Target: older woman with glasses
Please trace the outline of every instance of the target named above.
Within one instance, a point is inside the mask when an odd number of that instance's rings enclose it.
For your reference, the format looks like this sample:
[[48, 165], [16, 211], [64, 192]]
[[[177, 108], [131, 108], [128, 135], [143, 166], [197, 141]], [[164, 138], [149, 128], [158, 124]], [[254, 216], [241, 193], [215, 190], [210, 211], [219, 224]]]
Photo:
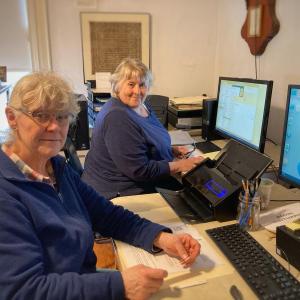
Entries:
[[163, 250], [170, 255], [178, 257], [184, 266], [190, 266], [195, 260], [200, 250], [200, 244], [187, 234], [173, 235], [168, 228], [141, 218], [103, 198], [81, 180], [79, 176], [66, 164], [64, 158], [57, 155], [64, 144], [70, 123], [76, 116], [78, 108], [68, 84], [58, 76], [52, 73], [37, 73], [26, 76], [18, 82], [14, 89], [6, 110], [6, 114], [11, 131], [7, 141], [1, 146], [0, 153], [0, 281], [1, 299], [86, 299], [147, 299], [159, 289], [167, 272], [161, 269], [154, 269], [139, 265], [120, 272], [96, 272], [96, 258], [93, 252], [94, 230], [106, 237], [110, 237], [124, 241], [152, 252]]
[[91, 148], [86, 158], [83, 179], [100, 193], [109, 199], [118, 196], [155, 192], [155, 187], [178, 188], [179, 184], [172, 176], [178, 173], [188, 171], [202, 161], [202, 157], [183, 158], [187, 149], [172, 148], [169, 134], [159, 121], [150, 107], [144, 103], [152, 82], [152, 73], [140, 60], [127, 58], [119, 64], [111, 78], [112, 92], [112, 98], [104, 106], [98, 114], [91, 142]]

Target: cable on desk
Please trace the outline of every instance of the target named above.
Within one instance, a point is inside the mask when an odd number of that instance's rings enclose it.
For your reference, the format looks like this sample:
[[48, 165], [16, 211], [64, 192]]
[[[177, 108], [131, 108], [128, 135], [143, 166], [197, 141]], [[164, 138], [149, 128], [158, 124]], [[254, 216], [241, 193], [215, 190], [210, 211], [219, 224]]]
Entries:
[[288, 263], [288, 271], [291, 272], [290, 268], [290, 264], [289, 259], [285, 252], [285, 251], [280, 248], [277, 248], [276, 253], [277, 251], [277, 250], [284, 254], [284, 256], [286, 260]]
[[186, 153], [184, 156], [185, 159], [189, 158], [191, 155], [196, 149], [196, 144], [194, 141], [192, 145], [193, 147], [193, 149]]
[[278, 167], [276, 167], [273, 163], [270, 165], [270, 169], [271, 168], [273, 173], [274, 173], [276, 179], [276, 183], [279, 183], [278, 171]]
[[269, 138], [266, 138], [266, 140], [272, 143], [276, 146], [278, 146], [278, 144], [273, 140]]

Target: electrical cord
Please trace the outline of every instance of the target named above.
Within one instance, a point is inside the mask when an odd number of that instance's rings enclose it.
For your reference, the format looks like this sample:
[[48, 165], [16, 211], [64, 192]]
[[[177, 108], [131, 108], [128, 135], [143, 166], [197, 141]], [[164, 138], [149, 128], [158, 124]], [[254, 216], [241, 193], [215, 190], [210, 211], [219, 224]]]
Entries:
[[276, 146], [278, 146], [278, 143], [277, 143], [273, 140], [269, 138], [266, 138], [266, 140], [272, 143]]
[[196, 143], [194, 141], [193, 145], [192, 143], [193, 149], [186, 153], [184, 156], [185, 159], [189, 158], [191, 155], [196, 149]]
[[278, 168], [272, 163], [270, 167], [271, 167], [272, 171], [274, 174], [276, 179], [276, 183], [279, 183]]
[[290, 269], [290, 263], [289, 259], [284, 250], [283, 250], [279, 248], [277, 248], [279, 252], [280, 251], [281, 254], [282, 252], [285, 258], [288, 263], [288, 271], [291, 272]]

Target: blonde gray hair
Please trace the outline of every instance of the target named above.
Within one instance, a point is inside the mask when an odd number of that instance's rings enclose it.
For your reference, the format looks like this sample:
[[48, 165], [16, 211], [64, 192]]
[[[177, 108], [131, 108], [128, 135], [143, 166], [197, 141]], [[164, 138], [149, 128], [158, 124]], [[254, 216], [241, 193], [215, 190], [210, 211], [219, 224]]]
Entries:
[[79, 107], [69, 84], [62, 78], [58, 75], [52, 72], [37, 72], [25, 76], [18, 81], [12, 92], [8, 105], [16, 109], [27, 111], [44, 110], [54, 112], [69, 112], [76, 116], [79, 111]]
[[[28, 112], [33, 112], [38, 110], [51, 112], [55, 113], [60, 112], [67, 112], [73, 114], [75, 118], [79, 111], [79, 106], [70, 86], [63, 78], [53, 72], [34, 72], [36, 73], [29, 74], [23, 77], [18, 81], [13, 90], [7, 105], [16, 110], [15, 113], [18, 114], [18, 110]], [[7, 133], [5, 140], [5, 143], [13, 142], [14, 138], [14, 132], [10, 129]]]
[[136, 79], [138, 79], [144, 82], [148, 90], [149, 90], [152, 84], [152, 76], [151, 72], [140, 60], [131, 58], [126, 58], [121, 61], [121, 62], [117, 67], [115, 71], [112, 75], [110, 80], [112, 89], [112, 95], [113, 97], [117, 97], [119, 92], [121, 83], [125, 80]]

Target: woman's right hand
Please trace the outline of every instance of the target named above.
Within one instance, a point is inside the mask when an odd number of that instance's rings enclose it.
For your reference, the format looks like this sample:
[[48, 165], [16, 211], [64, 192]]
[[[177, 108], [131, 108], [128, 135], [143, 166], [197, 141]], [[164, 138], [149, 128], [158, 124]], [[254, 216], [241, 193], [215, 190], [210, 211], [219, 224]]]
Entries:
[[121, 272], [125, 289], [125, 295], [126, 299], [146, 300], [153, 294], [158, 291], [163, 283], [164, 278], [168, 275], [166, 270], [160, 269], [156, 269], [147, 267], [143, 265], [138, 265], [127, 269]]
[[203, 161], [204, 159], [204, 158], [200, 156], [198, 157], [193, 157], [185, 159], [176, 160], [171, 162], [169, 162], [170, 169], [170, 173], [173, 174], [175, 174], [181, 172], [186, 172], [190, 170]]

